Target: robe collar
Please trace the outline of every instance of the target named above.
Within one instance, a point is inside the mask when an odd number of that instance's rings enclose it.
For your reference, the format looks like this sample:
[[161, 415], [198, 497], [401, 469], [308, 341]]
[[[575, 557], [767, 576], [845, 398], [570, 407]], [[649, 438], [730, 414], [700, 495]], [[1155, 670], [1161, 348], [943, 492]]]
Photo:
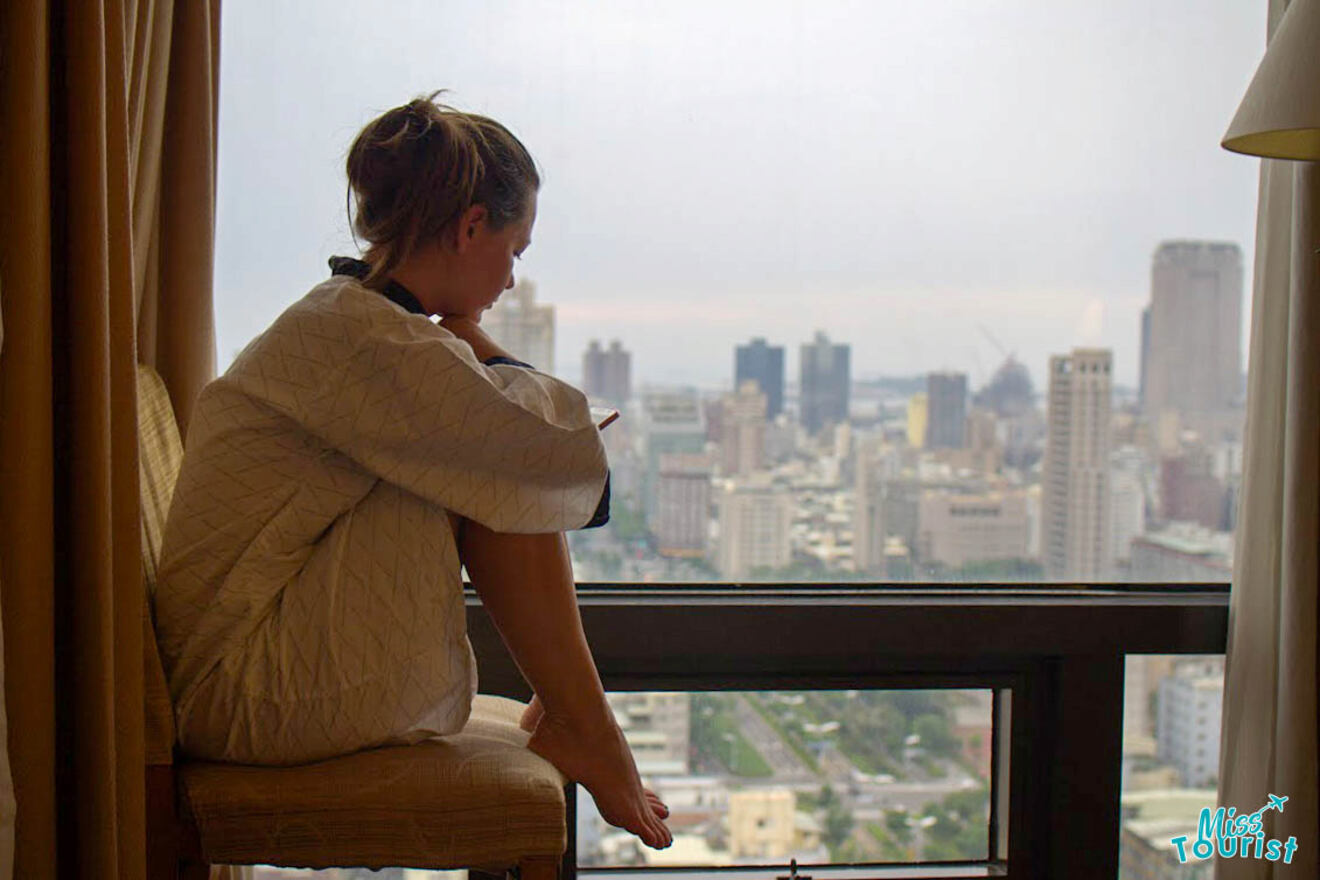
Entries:
[[[388, 299], [411, 313], [430, 316], [429, 314], [412, 292], [395, 280], [389, 279], [379, 292]], [[348, 275], [361, 280], [367, 277], [371, 268], [367, 262], [350, 257], [334, 256], [328, 260], [333, 275]]]

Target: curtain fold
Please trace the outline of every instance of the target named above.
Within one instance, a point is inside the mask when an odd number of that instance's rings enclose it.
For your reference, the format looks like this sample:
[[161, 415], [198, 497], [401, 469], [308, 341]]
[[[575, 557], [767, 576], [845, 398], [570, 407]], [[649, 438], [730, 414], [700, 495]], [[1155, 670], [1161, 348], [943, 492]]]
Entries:
[[[1274, 838], [1296, 837], [1299, 846], [1291, 864], [1243, 859], [1220, 860], [1216, 876], [1222, 880], [1320, 876], [1320, 769], [1320, 724], [1317, 717], [1320, 656], [1317, 652], [1318, 596], [1320, 589], [1320, 409], [1320, 233], [1320, 171], [1314, 163], [1262, 160], [1254, 280], [1243, 492], [1238, 521], [1223, 710], [1220, 765], [1220, 803], [1245, 813], [1265, 804], [1268, 793], [1289, 796], [1283, 813], [1270, 813], [1266, 830]], [[1286, 9], [1286, 0], [1271, 0], [1270, 32]]]
[[[0, 6], [0, 104], [7, 130], [0, 142], [0, 180], [8, 202], [0, 217], [0, 277], [4, 278], [3, 323], [9, 332], [0, 359], [0, 570], [6, 705], [16, 801], [14, 876], [23, 878], [86, 877], [136, 878], [145, 876], [143, 644], [135, 383], [138, 354], [161, 363], [177, 409], [185, 412], [213, 369], [210, 274], [214, 202], [217, 7], [214, 3], [131, 0], [95, 4], [49, 0]], [[141, 331], [152, 343], [141, 353], [136, 340]]]

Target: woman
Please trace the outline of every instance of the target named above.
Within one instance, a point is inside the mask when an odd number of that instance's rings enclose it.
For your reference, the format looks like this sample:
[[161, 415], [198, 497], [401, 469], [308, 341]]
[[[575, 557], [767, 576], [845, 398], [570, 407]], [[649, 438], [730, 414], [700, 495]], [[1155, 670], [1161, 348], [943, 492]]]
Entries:
[[581, 626], [563, 530], [600, 524], [608, 515], [608, 469], [601, 441], [582, 392], [516, 360], [479, 328], [480, 317], [514, 281], [512, 264], [531, 242], [539, 179], [525, 147], [499, 123], [434, 103], [435, 94], [383, 113], [358, 135], [346, 161], [357, 235], [368, 244], [363, 260], [332, 259], [334, 275], [284, 312], [199, 397], [166, 530], [155, 612], [183, 749], [201, 758], [284, 765], [459, 731], [468, 717], [477, 674], [465, 630], [460, 568], [462, 564], [536, 696], [522, 718], [532, 749], [590, 790], [604, 818], [657, 848], [669, 845], [665, 806], [645, 788], [607, 702]]

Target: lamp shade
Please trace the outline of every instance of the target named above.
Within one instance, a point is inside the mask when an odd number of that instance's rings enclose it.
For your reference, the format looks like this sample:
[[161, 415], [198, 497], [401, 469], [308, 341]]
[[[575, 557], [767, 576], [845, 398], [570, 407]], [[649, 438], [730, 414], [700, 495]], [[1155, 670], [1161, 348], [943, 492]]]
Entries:
[[1223, 147], [1236, 152], [1271, 158], [1320, 161], [1320, 0], [1292, 0], [1276, 28], [1266, 52], [1222, 142]]

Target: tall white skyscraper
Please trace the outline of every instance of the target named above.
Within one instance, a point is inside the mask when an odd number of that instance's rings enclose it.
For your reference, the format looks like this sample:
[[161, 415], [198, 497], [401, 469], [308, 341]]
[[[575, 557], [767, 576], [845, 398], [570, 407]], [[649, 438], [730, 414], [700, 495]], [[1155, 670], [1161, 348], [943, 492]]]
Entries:
[[737, 391], [722, 398], [721, 403], [722, 408], [720, 431], [721, 463], [724, 476], [739, 476], [748, 474], [763, 467], [767, 407], [767, 396], [758, 386], [755, 380], [748, 379], [743, 381]]
[[1106, 349], [1074, 349], [1071, 355], [1050, 357], [1046, 449], [1044, 459], [1042, 553], [1047, 577], [1068, 580], [1098, 580], [1111, 575], [1111, 563], [1110, 422], [1112, 383], [1112, 353]]
[[553, 305], [535, 303], [536, 289], [534, 281], [519, 280], [512, 289], [504, 293], [497, 304], [482, 316], [481, 327], [502, 347], [508, 351], [517, 359], [528, 362], [539, 371], [551, 374], [555, 373], [555, 314]]
[[1148, 321], [1143, 318], [1143, 350], [1142, 401], [1145, 414], [1154, 421], [1176, 412], [1180, 424], [1205, 432], [1222, 421], [1240, 393], [1243, 274], [1241, 250], [1236, 244], [1198, 241], [1164, 241], [1154, 253]]

